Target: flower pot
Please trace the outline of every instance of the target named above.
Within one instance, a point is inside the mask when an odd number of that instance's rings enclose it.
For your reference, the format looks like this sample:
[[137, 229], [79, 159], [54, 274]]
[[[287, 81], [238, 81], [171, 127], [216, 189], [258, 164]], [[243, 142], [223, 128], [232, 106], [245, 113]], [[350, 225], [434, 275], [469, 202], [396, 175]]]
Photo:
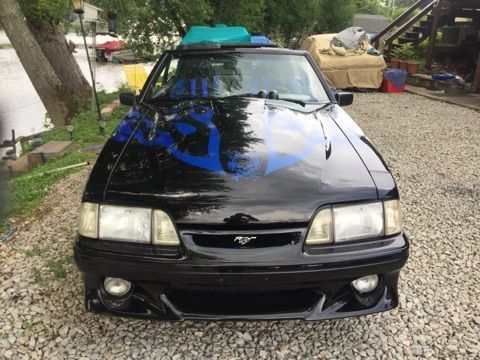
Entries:
[[389, 64], [390, 68], [394, 69], [398, 69], [399, 68], [399, 64], [400, 60], [398, 59], [394, 59], [390, 60]]
[[403, 60], [399, 60], [399, 69], [407, 70], [408, 66], [408, 62]]
[[418, 70], [420, 63], [416, 61], [408, 61], [407, 64], [407, 70], [409, 74], [415, 74], [419, 71]]

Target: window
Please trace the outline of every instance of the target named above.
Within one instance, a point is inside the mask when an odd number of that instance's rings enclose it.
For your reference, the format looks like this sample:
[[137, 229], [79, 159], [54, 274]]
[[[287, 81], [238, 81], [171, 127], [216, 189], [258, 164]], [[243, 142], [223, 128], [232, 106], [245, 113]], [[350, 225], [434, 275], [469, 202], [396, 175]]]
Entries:
[[215, 53], [180, 54], [171, 54], [146, 93], [146, 99], [195, 97], [212, 98], [220, 98], [228, 96], [247, 94], [255, 95], [262, 90], [268, 92], [274, 90], [278, 92], [280, 99], [293, 99], [308, 102], [329, 102], [328, 97], [320, 80], [305, 56], [297, 55], [224, 52]]

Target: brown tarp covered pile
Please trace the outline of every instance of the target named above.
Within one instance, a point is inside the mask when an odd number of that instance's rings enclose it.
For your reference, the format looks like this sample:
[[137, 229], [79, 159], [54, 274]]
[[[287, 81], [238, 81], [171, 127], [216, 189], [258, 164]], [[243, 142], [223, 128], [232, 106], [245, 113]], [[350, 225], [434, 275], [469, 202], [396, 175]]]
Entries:
[[336, 34], [323, 34], [321, 35], [314, 35], [307, 38], [302, 44], [301, 49], [306, 50], [311, 54], [328, 82], [335, 87], [340, 89], [356, 87], [357, 88], [380, 88], [383, 77], [383, 72], [386, 66], [383, 56], [374, 56], [367, 53], [360, 55], [349, 55], [345, 56], [331, 55], [327, 52], [321, 52], [330, 48], [330, 41]]

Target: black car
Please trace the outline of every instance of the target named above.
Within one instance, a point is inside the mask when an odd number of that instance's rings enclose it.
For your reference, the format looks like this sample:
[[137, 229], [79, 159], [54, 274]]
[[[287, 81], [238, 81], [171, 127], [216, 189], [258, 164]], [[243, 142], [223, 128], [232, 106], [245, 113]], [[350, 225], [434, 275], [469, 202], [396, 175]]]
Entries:
[[121, 94], [121, 102], [133, 107], [105, 145], [92, 171], [83, 196], [79, 234], [75, 243], [75, 260], [84, 276], [86, 308], [90, 311], [137, 317], [165, 319], [276, 319], [299, 318], [312, 320], [369, 314], [395, 308], [398, 303], [397, 284], [400, 270], [408, 258], [408, 240], [401, 227], [399, 196], [394, 180], [384, 161], [354, 121], [339, 106], [352, 103], [353, 94], [331, 91], [308, 52], [284, 49], [270, 44], [219, 43], [183, 46], [164, 53], [149, 76], [140, 95]]

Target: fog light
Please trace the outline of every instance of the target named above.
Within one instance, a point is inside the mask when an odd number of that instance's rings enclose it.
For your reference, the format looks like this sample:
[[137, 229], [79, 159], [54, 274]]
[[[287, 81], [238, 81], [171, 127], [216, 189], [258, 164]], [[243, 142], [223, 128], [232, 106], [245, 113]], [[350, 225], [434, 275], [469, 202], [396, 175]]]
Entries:
[[104, 281], [104, 287], [107, 293], [113, 296], [120, 297], [121, 297], [127, 294], [130, 290], [132, 286], [131, 282], [128, 281], [123, 279], [107, 277]]
[[364, 276], [355, 280], [351, 283], [354, 289], [358, 291], [360, 293], [367, 293], [372, 291], [377, 287], [379, 279], [377, 274], [373, 275], [370, 275]]

